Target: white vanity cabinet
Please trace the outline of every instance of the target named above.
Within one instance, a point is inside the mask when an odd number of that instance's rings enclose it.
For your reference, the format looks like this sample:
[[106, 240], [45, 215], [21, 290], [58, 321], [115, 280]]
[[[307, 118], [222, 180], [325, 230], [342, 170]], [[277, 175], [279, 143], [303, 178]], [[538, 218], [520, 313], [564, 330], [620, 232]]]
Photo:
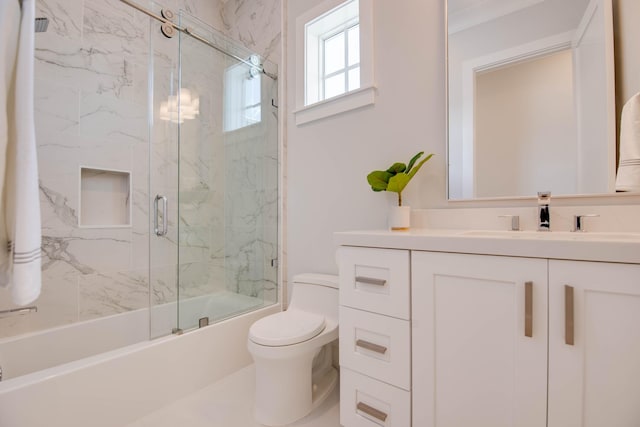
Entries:
[[[462, 233], [431, 232], [406, 233], [364, 232], [338, 233], [340, 276], [341, 423], [345, 427], [401, 426], [406, 427], [640, 427], [640, 239], [609, 239], [577, 235], [553, 235], [545, 239], [534, 233], [476, 239]], [[570, 256], [588, 260], [580, 261], [561, 259]]]
[[499, 427], [576, 427], [589, 426], [632, 427], [640, 425], [640, 265], [426, 252], [412, 252], [413, 425], [423, 427], [465, 427], [471, 425]]
[[549, 260], [549, 427], [577, 427], [588, 426], [631, 427], [640, 426], [640, 265]]
[[517, 258], [415, 251], [412, 255], [413, 347], [413, 425], [423, 427], [455, 427], [478, 426], [505, 427], [543, 427], [546, 421], [547, 369], [547, 261], [542, 259]]
[[411, 423], [411, 394], [410, 285], [410, 251], [402, 250], [342, 247], [339, 252], [338, 259], [340, 271], [340, 330], [339, 334], [341, 378], [341, 390], [340, 413], [341, 424], [346, 427], [409, 427]]

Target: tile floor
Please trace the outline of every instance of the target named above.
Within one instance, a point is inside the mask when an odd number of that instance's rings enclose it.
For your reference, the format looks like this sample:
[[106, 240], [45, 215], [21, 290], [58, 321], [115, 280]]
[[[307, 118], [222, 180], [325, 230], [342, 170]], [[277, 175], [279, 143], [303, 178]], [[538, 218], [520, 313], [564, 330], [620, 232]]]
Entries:
[[[253, 418], [253, 409], [255, 386], [255, 369], [253, 364], [220, 381], [175, 402], [125, 427], [262, 427]], [[339, 418], [339, 407], [338, 386], [329, 397], [319, 408], [303, 419], [289, 426], [293, 427], [340, 427]]]

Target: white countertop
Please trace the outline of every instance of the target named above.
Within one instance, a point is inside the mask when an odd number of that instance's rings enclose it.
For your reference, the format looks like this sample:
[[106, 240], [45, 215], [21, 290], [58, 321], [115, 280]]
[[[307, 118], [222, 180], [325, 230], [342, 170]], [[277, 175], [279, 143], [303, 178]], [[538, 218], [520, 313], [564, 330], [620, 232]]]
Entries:
[[352, 246], [462, 253], [574, 260], [626, 263], [640, 263], [640, 233], [627, 233], [621, 232], [611, 233], [595, 232], [589, 233], [517, 231], [463, 230], [413, 229], [409, 231], [367, 230], [334, 233], [334, 242], [340, 246]]

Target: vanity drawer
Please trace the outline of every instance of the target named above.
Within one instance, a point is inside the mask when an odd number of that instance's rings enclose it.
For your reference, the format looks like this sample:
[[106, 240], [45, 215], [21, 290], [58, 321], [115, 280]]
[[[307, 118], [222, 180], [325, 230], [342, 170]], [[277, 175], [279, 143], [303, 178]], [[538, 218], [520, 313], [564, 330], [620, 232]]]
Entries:
[[409, 266], [410, 258], [408, 250], [379, 249], [374, 248], [342, 247], [338, 252], [338, 257], [340, 273], [340, 304], [407, 320], [410, 318], [410, 270]]
[[409, 427], [411, 423], [410, 393], [344, 368], [341, 370], [340, 401], [340, 424], [345, 427]]
[[410, 359], [410, 322], [341, 306], [339, 324], [340, 365], [409, 391], [411, 384]]

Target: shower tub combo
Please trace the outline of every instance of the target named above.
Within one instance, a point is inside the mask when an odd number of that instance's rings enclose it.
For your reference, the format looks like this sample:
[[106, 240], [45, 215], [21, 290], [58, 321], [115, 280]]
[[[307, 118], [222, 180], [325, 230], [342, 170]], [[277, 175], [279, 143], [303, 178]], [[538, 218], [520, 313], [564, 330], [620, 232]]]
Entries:
[[258, 319], [279, 310], [281, 274], [277, 269], [280, 247], [279, 147], [277, 109], [277, 67], [187, 13], [175, 13], [147, 0], [112, 2], [61, 0], [72, 11], [80, 7], [82, 22], [71, 22], [74, 14], [51, 16], [48, 27], [41, 19], [37, 27], [47, 35], [36, 35], [35, 101], [43, 229], [43, 293], [33, 309], [22, 312], [0, 298], [0, 397], [0, 426], [121, 426], [252, 363], [246, 347], [249, 326]]

